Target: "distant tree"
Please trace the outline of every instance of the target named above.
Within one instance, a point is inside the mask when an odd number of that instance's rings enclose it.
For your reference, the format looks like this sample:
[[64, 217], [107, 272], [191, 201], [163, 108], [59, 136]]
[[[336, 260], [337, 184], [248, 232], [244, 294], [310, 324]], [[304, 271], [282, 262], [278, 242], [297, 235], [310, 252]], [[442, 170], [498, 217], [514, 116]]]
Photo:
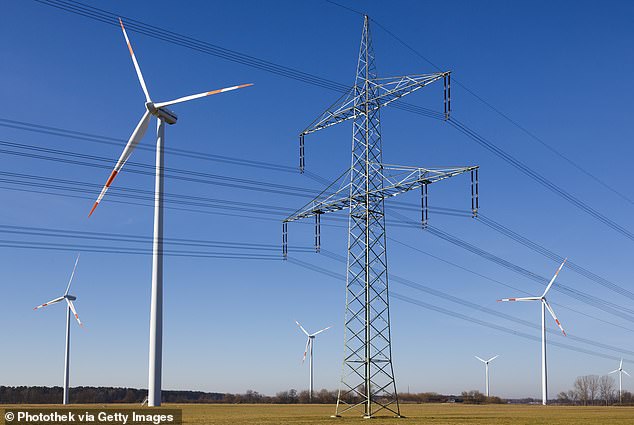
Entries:
[[470, 391], [463, 391], [461, 394], [464, 401], [464, 403], [473, 404], [479, 404], [483, 403], [486, 399], [486, 396], [479, 391], [477, 390], [474, 390]]
[[610, 376], [604, 375], [599, 378], [599, 390], [601, 399], [604, 401], [607, 407], [613, 401], [615, 392], [615, 383], [614, 379]]
[[244, 403], [257, 403], [262, 401], [262, 395], [261, 395], [256, 391], [248, 389], [244, 395], [243, 394], [242, 401]]
[[568, 392], [564, 391], [558, 393], [557, 398], [558, 403], [563, 404], [572, 404], [572, 401], [570, 400]]
[[577, 398], [584, 406], [588, 404], [589, 397], [589, 382], [587, 376], [580, 376], [582, 377], [577, 377], [574, 383], [574, 391], [576, 392]]
[[326, 389], [323, 389], [318, 392], [314, 394], [314, 396], [313, 401], [317, 403], [324, 404], [329, 404], [336, 403], [337, 397], [337, 391], [330, 391]]
[[310, 401], [309, 391], [307, 390], [303, 390], [298, 393], [298, 403], [305, 404], [309, 403]]
[[589, 400], [591, 401], [591, 404], [595, 404], [596, 400], [600, 397], [599, 385], [599, 377], [596, 375], [589, 375], [586, 376], [588, 383]]

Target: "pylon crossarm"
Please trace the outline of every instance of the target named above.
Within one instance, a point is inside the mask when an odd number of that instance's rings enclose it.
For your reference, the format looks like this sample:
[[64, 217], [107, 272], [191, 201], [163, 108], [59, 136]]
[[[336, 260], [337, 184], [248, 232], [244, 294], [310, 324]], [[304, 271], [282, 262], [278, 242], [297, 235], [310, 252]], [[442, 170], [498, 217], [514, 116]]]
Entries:
[[382, 165], [384, 182], [384, 188], [373, 192], [383, 192], [385, 198], [394, 196], [418, 188], [423, 184], [430, 184], [474, 170], [479, 166], [456, 167], [452, 167], [433, 169], [419, 168], [415, 167], [392, 165]]
[[[444, 168], [440, 169], [431, 169], [401, 166], [385, 165], [380, 168], [385, 182], [384, 187], [366, 192], [371, 197], [379, 197], [384, 199], [419, 188], [423, 185], [427, 185], [464, 173], [477, 169], [478, 166]], [[350, 183], [342, 186], [336, 191], [329, 194], [323, 192], [319, 196], [283, 221], [289, 222], [321, 214], [343, 210], [359, 203], [365, 202], [365, 194], [361, 194], [350, 196], [349, 191]], [[388, 174], [387, 171], [394, 171], [394, 174]]]
[[[449, 71], [440, 73], [378, 78], [368, 80], [369, 86], [367, 91], [377, 94], [367, 100], [369, 107], [368, 111], [373, 111], [389, 104], [413, 92], [445, 77], [451, 73]], [[304, 130], [300, 134], [300, 138], [306, 135], [346, 121], [365, 111], [365, 101], [361, 104], [355, 104], [355, 95], [360, 89], [354, 85], [349, 91], [324, 112]]]
[[[312, 200], [282, 221], [285, 223], [303, 218], [307, 218], [322, 213], [336, 211], [342, 208], [330, 210], [331, 209], [320, 210], [321, 207], [334, 203], [336, 204], [345, 194], [349, 193], [350, 184], [350, 170], [347, 170], [321, 192]], [[305, 211], [312, 211], [311, 215], [305, 215]], [[338, 189], [332, 191], [332, 187], [338, 187]]]
[[373, 99], [369, 99], [370, 102], [378, 104], [379, 108], [385, 106], [409, 94], [434, 82], [444, 78], [450, 74], [450, 71], [440, 73], [405, 76], [378, 78], [373, 79], [368, 81], [370, 85], [374, 87], [372, 92], [379, 94]]
[[305, 129], [300, 134], [300, 138], [306, 135], [339, 123], [353, 117], [355, 96], [355, 88], [353, 85], [348, 91], [320, 115]]

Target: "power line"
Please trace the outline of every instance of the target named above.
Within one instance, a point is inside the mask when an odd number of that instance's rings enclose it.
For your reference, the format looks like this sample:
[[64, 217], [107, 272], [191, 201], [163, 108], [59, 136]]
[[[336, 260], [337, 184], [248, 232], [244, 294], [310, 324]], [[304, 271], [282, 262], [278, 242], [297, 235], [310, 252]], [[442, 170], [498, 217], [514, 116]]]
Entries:
[[[527, 238], [491, 218], [486, 215], [479, 212], [476, 217], [476, 222], [484, 225], [510, 239], [526, 247], [559, 264], [563, 261], [565, 257], [556, 253], [542, 245]], [[634, 294], [628, 289], [594, 273], [580, 265], [569, 259], [567, 262], [567, 268], [608, 289], [620, 295], [634, 300]], [[470, 211], [464, 211], [453, 209], [441, 208], [436, 211], [446, 216], [467, 217], [473, 217]], [[420, 206], [409, 203], [399, 203], [395, 202], [392, 204], [397, 204], [399, 209], [411, 211], [420, 211]]]
[[[396, 293], [390, 292], [392, 297], [429, 310], [435, 311], [448, 316], [482, 326], [536, 341], [541, 341], [541, 339], [532, 335], [510, 329], [506, 327], [459, 313], [454, 310], [450, 310]], [[345, 276], [306, 262], [301, 261], [290, 257], [288, 261], [301, 267], [306, 268], [338, 280], [338, 281], [345, 280]], [[550, 344], [572, 351], [612, 360], [619, 360], [621, 357], [614, 356], [607, 354], [581, 348], [551, 340]], [[629, 359], [623, 359], [629, 363], [634, 361]], [[615, 347], [611, 347], [618, 351], [620, 350]]]
[[[393, 274], [390, 274], [390, 282], [396, 282], [400, 284], [432, 296], [472, 309], [525, 326], [538, 330], [542, 330], [540, 326], [526, 320], [488, 308], [422, 284]], [[622, 348], [613, 346], [573, 335], [568, 332], [567, 338], [590, 345], [622, 353], [630, 354], [634, 356], [634, 351], [630, 351]], [[346, 259], [339, 255], [323, 249], [321, 251], [325, 256], [341, 263], [346, 263]], [[559, 332], [548, 329], [547, 332], [559, 336]]]
[[[527, 135], [573, 167], [593, 180], [597, 183], [633, 205], [634, 201], [629, 197], [608, 184], [590, 171], [547, 143], [542, 139], [505, 113], [493, 105], [472, 89], [468, 87], [458, 79], [453, 77], [451, 81], [458, 85], [498, 115]], [[399, 43], [438, 71], [444, 70], [408, 43], [387, 28], [375, 19], [371, 19], [374, 23], [382, 29]], [[359, 15], [365, 15], [359, 11], [331, 0], [324, 0], [329, 3]]]
[[[478, 214], [477, 221], [483, 224], [509, 238], [541, 254], [545, 257], [560, 263], [564, 260], [563, 256], [557, 254], [541, 245], [536, 243], [483, 214]], [[623, 296], [634, 300], [634, 293], [625, 288], [614, 283], [596, 274], [577, 264], [571, 260], [567, 260], [567, 267], [577, 273]]]
[[[466, 242], [450, 234], [432, 226], [427, 226], [426, 231], [433, 235], [497, 264], [515, 272], [543, 285], [548, 284], [548, 279], [536, 273], [530, 271], [509, 261], [503, 259], [493, 254]], [[589, 295], [565, 285], [560, 282], [553, 289], [578, 300], [589, 304], [599, 309], [620, 317], [626, 320], [634, 322], [634, 310]], [[400, 220], [413, 226], [419, 227], [418, 223], [413, 222], [406, 217], [398, 213], [393, 213], [394, 216]]]
[[[523, 294], [528, 296], [533, 295], [521, 288], [518, 288], [498, 280], [475, 271], [471, 269], [428, 252], [393, 238], [388, 238], [388, 240], [408, 248], [414, 251], [425, 255], [464, 271], [484, 279], [513, 290], [519, 294]], [[634, 329], [587, 313], [570, 307], [563, 304], [553, 302], [552, 304], [585, 317], [601, 322], [608, 325], [620, 328], [629, 332], [634, 332]]]
[[[0, 172], [0, 182], [6, 182], [11, 180], [3, 179], [2, 176], [16, 177], [29, 180], [35, 180], [35, 182], [21, 181], [22, 185], [31, 185], [39, 188], [46, 187], [56, 190], [61, 190], [60, 184], [66, 184], [65, 190], [83, 191], [76, 186], [89, 185], [75, 180], [71, 181], [55, 178], [40, 176], [32, 176], [21, 174]], [[437, 229], [429, 228], [431, 233], [453, 243], [466, 248], [477, 254], [522, 274], [538, 282], [545, 282], [545, 279], [522, 268], [492, 255], [474, 247], [466, 246], [463, 241], [446, 234], [439, 233]], [[625, 314], [621, 312], [624, 308], [613, 303], [598, 299], [560, 285], [557, 287], [568, 291], [569, 295], [579, 300], [584, 300], [598, 308], [629, 320], [634, 320], [631, 315], [634, 311], [628, 309], [630, 314]], [[182, 205], [209, 207], [209, 199], [184, 195], [166, 194], [166, 202]], [[213, 205], [214, 208], [234, 209], [238, 207], [244, 212], [256, 213], [274, 208], [270, 206], [265, 208], [259, 205], [234, 202], [226, 206]], [[145, 195], [143, 199], [149, 201], [153, 200], [152, 192], [147, 191], [119, 188], [112, 193], [116, 196], [130, 197], [138, 199], [140, 194]], [[267, 183], [260, 181], [240, 180], [256, 185], [258, 191], [266, 190]], [[48, 150], [60, 155], [73, 154], [72, 152], [56, 150]], [[455, 213], [465, 214], [459, 210], [444, 209], [449, 211], [444, 213], [451, 215]], [[233, 185], [231, 186], [255, 190], [254, 187], [241, 185]], [[177, 170], [183, 173], [207, 175], [204, 173], [195, 173], [185, 170]], [[101, 159], [98, 157], [79, 154], [75, 154], [75, 156]], [[291, 187], [299, 192], [306, 193], [305, 189]], [[96, 166], [92, 163], [79, 163], [83, 165]], [[132, 166], [144, 166], [143, 164], [131, 163]], [[92, 190], [83, 189], [84, 193], [92, 193]], [[41, 156], [34, 156], [40, 159], [51, 159]], [[0, 145], [8, 143], [0, 140]], [[134, 194], [120, 192], [132, 191]], [[192, 181], [202, 182], [199, 178]], [[615, 284], [611, 289], [619, 288]], [[219, 200], [211, 200], [213, 204]], [[210, 175], [215, 179], [219, 176]], [[227, 205], [228, 201], [221, 201]], [[20, 145], [23, 149], [26, 145]], [[109, 168], [109, 166], [97, 166]], [[278, 193], [277, 189], [272, 191]], [[40, 148], [46, 151], [46, 148]]]
[[[0, 118], [0, 126], [43, 134], [86, 141], [93, 143], [115, 146], [119, 148], [127, 142], [127, 140], [89, 133], [76, 131], [72, 130], [4, 118]], [[256, 168], [260, 170], [266, 169], [296, 174], [298, 168], [273, 163], [226, 156], [197, 151], [166, 147], [164, 149], [166, 154], [188, 158], [229, 164], [248, 167]], [[304, 175], [314, 180], [323, 184], [328, 184], [329, 181], [309, 171], [305, 170]], [[136, 149], [154, 152], [154, 148], [143, 145], [138, 145]], [[107, 158], [103, 159], [112, 162], [112, 159]]]
[[[125, 143], [122, 139], [109, 138], [105, 136], [79, 132], [71, 130], [0, 118], [0, 125], [21, 130], [41, 132], [45, 134], [52, 134], [62, 137], [70, 137], [97, 143], [105, 143], [119, 147], [120, 143], [114, 141]], [[240, 158], [208, 154], [200, 152], [177, 149], [168, 151], [175, 155], [190, 157], [235, 165], [267, 169], [275, 171], [296, 173], [296, 168], [269, 162], [257, 161]], [[563, 261], [563, 256], [559, 255], [539, 244], [530, 240], [496, 221], [480, 213], [478, 214], [479, 222], [513, 240], [554, 261], [559, 262]], [[0, 146], [6, 146], [26, 150], [56, 154], [65, 157], [77, 157], [100, 161], [110, 165], [102, 167], [110, 169], [111, 159], [97, 156], [80, 154], [76, 152], [45, 148], [34, 145], [0, 141]], [[568, 267], [577, 273], [621, 295], [634, 300], [634, 295], [631, 291], [592, 272], [569, 260]], [[469, 217], [473, 214], [470, 211], [436, 207], [427, 207], [432, 211], [462, 217]], [[419, 211], [420, 206], [394, 200], [391, 204], [407, 210]], [[304, 173], [310, 178], [321, 183], [329, 183], [329, 181], [316, 174], [306, 171]], [[153, 165], [130, 162], [130, 165], [141, 167], [145, 169], [153, 169]], [[304, 188], [295, 188], [307, 195], [318, 193]], [[175, 172], [189, 173], [192, 171], [173, 168], [169, 169]], [[139, 145], [139, 149], [153, 150], [151, 148]], [[149, 197], [153, 198], [153, 192], [145, 191]], [[6, 152], [10, 154], [20, 155], [20, 152]], [[256, 209], [261, 207], [250, 205]], [[247, 212], [254, 212], [253, 209]]]
[[[118, 27], [118, 17], [125, 18], [127, 29], [157, 39], [191, 49], [198, 52], [218, 57], [278, 75], [291, 79], [342, 93], [349, 91], [349, 86], [289, 67], [264, 60], [229, 49], [158, 27], [118, 14], [77, 2], [72, 2], [61, 0], [34, 0], [40, 3], [113, 26]], [[436, 119], [443, 119], [443, 113], [400, 101], [394, 106], [400, 109]]]
[[[480, 274], [462, 266], [416, 248], [392, 238], [389, 239], [413, 250], [430, 256], [453, 266], [457, 267], [513, 289], [523, 292], [523, 290], [516, 288]], [[627, 330], [632, 331], [631, 329], [592, 315], [565, 306], [561, 306], [564, 308], [598, 321]], [[246, 209], [246, 211], [252, 213], [248, 216], [233, 213], [223, 213], [213, 212], [213, 214], [217, 214], [242, 217], [252, 219], [254, 218], [253, 213], [262, 214], [266, 214], [270, 212], [265, 209], [260, 208], [259, 210]], [[418, 227], [409, 222], [400, 221], [392, 224], [410, 228], [413, 227]], [[114, 202], [152, 207], [151, 203], [144, 204], [122, 201], [116, 201]], [[212, 213], [212, 212], [201, 210], [192, 210], [173, 207], [169, 207], [179, 210], [184, 210], [202, 213]], [[331, 221], [341, 222], [346, 221], [345, 218], [333, 217], [332, 216], [327, 219]], [[279, 217], [278, 213], [271, 211], [277, 218], [268, 219], [272, 221], [279, 221]], [[245, 209], [234, 206], [229, 208], [233, 211], [240, 211]], [[339, 225], [325, 224], [321, 224], [327, 226], [344, 227]], [[78, 197], [74, 195], [67, 195], [55, 194], [57, 195], [73, 197]], [[216, 201], [232, 203], [232, 201], [214, 200], [210, 201]], [[311, 249], [299, 248], [300, 251], [313, 250]], [[39, 193], [52, 194], [46, 192], [38, 191], [33, 191]], [[36, 186], [40, 187], [42, 183], [37, 183]], [[26, 191], [21, 186], [20, 191]], [[80, 197], [86, 199], [93, 199], [88, 197]], [[295, 246], [290, 251], [296, 251]], [[135, 195], [132, 195], [133, 198], [139, 198]], [[443, 214], [443, 211], [438, 211], [439, 214]], [[65, 230], [61, 233], [71, 232]], [[210, 207], [215, 207], [212, 205], [206, 205]], [[48, 180], [48, 178], [43, 178], [43, 180]], [[217, 207], [222, 209], [222, 205]], [[102, 253], [107, 251], [98, 251]], [[73, 250], [69, 248], [66, 250]]]
[[598, 211], [585, 203], [570, 193], [535, 171], [488, 140], [454, 118], [449, 118], [448, 123], [456, 129], [483, 147], [510, 164], [517, 169], [555, 194], [559, 196], [586, 213], [634, 242], [634, 234]]
[[[212, 44], [176, 33], [132, 19], [126, 18], [131, 29], [148, 36], [240, 63], [310, 84], [344, 93], [348, 91], [350, 87], [300, 71], [217, 46]], [[557, 185], [548, 180], [465, 125], [452, 118], [447, 121], [459, 131], [545, 187], [586, 213], [634, 242], [634, 234], [603, 214], [597, 211]], [[111, 25], [117, 26], [118, 15], [104, 10], [79, 3], [74, 3], [62, 0], [34, 0], [40, 3]], [[415, 113], [437, 119], [444, 119], [444, 114], [398, 101], [394, 106]]]
[[[83, 191], [76, 186], [89, 185], [75, 180], [72, 181], [42, 176], [30, 176], [22, 174], [0, 172], [0, 182], [5, 181], [1, 175], [31, 179], [35, 179], [35, 183], [20, 181], [21, 185], [31, 185], [39, 188], [46, 187], [56, 190], [61, 190], [60, 184], [68, 185], [63, 190]], [[482, 250], [466, 245], [458, 239], [447, 234], [442, 235], [437, 229], [430, 228], [431, 233], [453, 243], [466, 248], [486, 258], [526, 276], [540, 283], [546, 282], [544, 278], [510, 263]], [[628, 320], [632, 320], [631, 316], [620, 311], [624, 308], [615, 304], [589, 296], [578, 291], [574, 291], [566, 287], [560, 287], [568, 290], [568, 295], [592, 305], [602, 310], [619, 316]], [[201, 197], [195, 197], [167, 194], [167, 201], [177, 203], [181, 205], [188, 205], [209, 207], [209, 200]], [[153, 198], [149, 191], [118, 188], [112, 192], [118, 196], [128, 197], [139, 199], [139, 194], [145, 194], [144, 199], [150, 202]], [[241, 208], [240, 210], [252, 213], [258, 213], [268, 210], [255, 204], [255, 208], [245, 208], [246, 203], [232, 203], [235, 204], [224, 208], [229, 209]], [[119, 193], [131, 190], [135, 193]], [[264, 186], [265, 182], [259, 181], [260, 185]], [[215, 205], [214, 208], [222, 208], [224, 207]], [[196, 201], [187, 201], [192, 198]], [[92, 193], [91, 189], [86, 193]], [[213, 204], [218, 200], [212, 200]]]

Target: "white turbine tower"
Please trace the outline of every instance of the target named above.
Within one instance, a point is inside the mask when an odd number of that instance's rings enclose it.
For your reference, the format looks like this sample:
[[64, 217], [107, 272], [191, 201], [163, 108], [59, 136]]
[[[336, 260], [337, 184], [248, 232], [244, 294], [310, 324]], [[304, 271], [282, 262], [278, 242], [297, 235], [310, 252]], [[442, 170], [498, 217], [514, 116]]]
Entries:
[[79, 258], [79, 255], [78, 255], [65, 292], [63, 296], [54, 299], [38, 306], [33, 309], [36, 310], [65, 300], [67, 304], [66, 332], [65, 357], [63, 395], [63, 404], [65, 405], [69, 403], [69, 374], [70, 352], [70, 331], [71, 313], [72, 313], [80, 326], [83, 326], [76, 311], [73, 301], [77, 299], [75, 296], [69, 294], [69, 292], [73, 279]]
[[318, 331], [310, 335], [302, 326], [298, 321], [295, 321], [298, 326], [307, 337], [306, 348], [303, 356], [302, 363], [304, 362], [308, 352], [309, 354], [309, 370], [310, 368], [309, 377], [309, 400], [312, 401], [313, 393], [313, 349], [315, 336], [331, 328], [331, 326]]
[[157, 118], [157, 130], [155, 174], [154, 219], [151, 306], [150, 331], [149, 366], [148, 406], [160, 406], [161, 402], [162, 337], [163, 274], [163, 197], [164, 163], [163, 157], [164, 149], [164, 123], [175, 124], [177, 120], [177, 116], [165, 107], [203, 97], [246, 87], [253, 84], [244, 84], [183, 97], [166, 102], [154, 103], [151, 99], [139, 66], [121, 19], [119, 19], [124, 36], [140, 83], [146, 99], [145, 106], [146, 110], [133, 132], [113, 170], [90, 212], [89, 217], [93, 213], [113, 181], [124, 165], [137, 145], [146, 133], [152, 115]]
[[485, 360], [477, 356], [474, 357], [485, 364], [485, 382], [486, 396], [488, 397], [490, 396], [489, 385], [489, 363], [491, 362], [498, 357], [500, 356], [498, 355], [495, 356], [487, 360]]
[[619, 374], [619, 402], [622, 403], [622, 375], [624, 372], [627, 376], [631, 377], [631, 376], [628, 372], [623, 369], [623, 359], [621, 359], [619, 368], [613, 371], [609, 372], [609, 374], [615, 373], [618, 372]]
[[560, 322], [556, 316], [552, 308], [548, 303], [545, 297], [551, 288], [556, 278], [567, 260], [567, 257], [559, 267], [541, 296], [537, 297], [509, 298], [498, 300], [498, 302], [532, 301], [541, 301], [542, 335], [542, 385], [542, 404], [547, 405], [547, 374], [546, 351], [546, 316], [545, 312], [547, 309], [565, 336], [566, 334]]

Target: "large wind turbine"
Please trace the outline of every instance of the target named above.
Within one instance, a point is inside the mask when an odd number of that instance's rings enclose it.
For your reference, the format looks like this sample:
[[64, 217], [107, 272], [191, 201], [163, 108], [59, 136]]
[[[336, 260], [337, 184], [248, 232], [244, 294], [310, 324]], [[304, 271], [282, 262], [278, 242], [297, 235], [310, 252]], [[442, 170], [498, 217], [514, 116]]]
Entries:
[[71, 313], [72, 313], [80, 326], [83, 326], [79, 318], [73, 302], [77, 298], [74, 296], [69, 294], [69, 292], [73, 279], [79, 258], [79, 255], [78, 255], [65, 292], [63, 296], [54, 299], [38, 306], [33, 309], [36, 310], [65, 300], [67, 304], [66, 333], [65, 356], [64, 376], [63, 395], [63, 404], [65, 405], [69, 403], [69, 374], [70, 352], [70, 331]]
[[306, 348], [303, 356], [302, 363], [304, 362], [308, 352], [309, 354], [309, 370], [310, 368], [309, 377], [309, 400], [312, 401], [313, 393], [313, 349], [315, 336], [331, 328], [331, 326], [318, 331], [310, 335], [302, 326], [298, 321], [295, 321], [298, 326], [307, 337]]
[[500, 302], [529, 301], [541, 301], [542, 335], [542, 402], [543, 406], [547, 404], [547, 374], [546, 351], [546, 318], [545, 311], [548, 310], [565, 337], [566, 334], [560, 322], [556, 316], [552, 308], [548, 303], [545, 297], [551, 288], [556, 278], [568, 259], [566, 258], [559, 267], [541, 296], [537, 297], [505, 298], [497, 301]]
[[500, 356], [498, 355], [495, 356], [487, 360], [485, 360], [477, 356], [474, 357], [485, 364], [485, 382], [486, 396], [488, 397], [490, 396], [489, 385], [489, 363], [491, 362], [498, 357]]
[[150, 333], [148, 406], [160, 406], [161, 402], [162, 335], [163, 274], [163, 197], [164, 163], [163, 157], [164, 149], [164, 124], [175, 124], [177, 120], [176, 114], [166, 108], [168, 106], [207, 96], [234, 90], [252, 85], [244, 84], [182, 97], [166, 102], [154, 103], [151, 99], [138, 63], [121, 19], [119, 19], [124, 36], [140, 83], [146, 99], [145, 106], [146, 110], [134, 130], [113, 170], [90, 212], [89, 217], [93, 213], [113, 181], [124, 165], [137, 145], [146, 133], [152, 115], [157, 118], [157, 131], [155, 173], [153, 249], [151, 303]]
[[621, 359], [619, 368], [613, 371], [609, 372], [609, 374], [619, 372], [619, 402], [622, 403], [622, 374], [625, 373], [626, 375], [631, 377], [631, 376], [628, 372], [623, 369], [623, 359]]

